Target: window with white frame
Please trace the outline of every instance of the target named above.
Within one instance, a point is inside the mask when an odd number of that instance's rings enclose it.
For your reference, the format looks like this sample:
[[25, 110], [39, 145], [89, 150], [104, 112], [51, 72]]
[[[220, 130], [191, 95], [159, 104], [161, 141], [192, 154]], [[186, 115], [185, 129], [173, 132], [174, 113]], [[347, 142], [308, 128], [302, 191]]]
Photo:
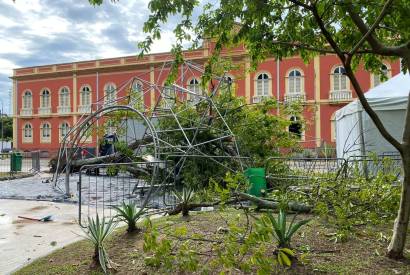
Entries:
[[60, 89], [60, 106], [70, 106], [70, 92], [67, 87], [64, 87]]
[[41, 92], [40, 101], [40, 107], [43, 108], [50, 108], [51, 98], [49, 90], [45, 89]]
[[344, 91], [348, 90], [347, 85], [347, 78], [345, 69], [342, 66], [336, 67], [333, 72], [333, 91], [337, 92], [338, 91]]
[[[201, 95], [201, 90], [199, 82], [196, 78], [193, 78], [189, 81], [188, 86], [188, 90], [195, 94], [200, 95]], [[188, 94], [187, 98], [192, 101], [197, 102], [199, 102], [200, 98], [195, 96], [196, 95]]]
[[63, 139], [68, 133], [70, 129], [69, 124], [67, 122], [63, 122], [62, 124], [61, 122], [60, 129], [60, 139]]
[[41, 141], [44, 142], [50, 142], [51, 140], [51, 128], [49, 123], [47, 122], [43, 123], [41, 126], [40, 132], [41, 130]]
[[85, 86], [81, 88], [80, 95], [80, 105], [83, 106], [87, 106], [91, 105], [91, 90], [89, 86]]
[[161, 96], [162, 98], [161, 102], [162, 106], [168, 108], [172, 107], [175, 103], [176, 97], [175, 91], [173, 86], [165, 85], [163, 88]]
[[303, 80], [301, 72], [298, 70], [292, 70], [288, 75], [288, 92], [290, 95], [301, 94], [303, 93], [302, 88], [303, 90], [303, 84], [302, 82]]
[[[384, 64], [383, 64], [380, 69], [380, 71], [382, 75], [378, 74], [373, 74], [373, 87], [375, 87], [377, 86], [384, 81], [385, 81], [386, 78], [388, 78], [391, 76], [389, 75], [390, 71], [389, 68]], [[384, 79], [382, 79], [383, 77]]]
[[61, 113], [69, 113], [70, 111], [70, 93], [68, 88], [66, 87], [64, 87], [60, 89], [59, 94], [59, 103], [58, 112]]
[[83, 127], [81, 130], [80, 135], [80, 141], [83, 142], [92, 142], [92, 132], [91, 125], [88, 121]]
[[106, 85], [104, 91], [105, 95], [104, 96], [105, 100], [105, 104], [115, 104], [116, 96], [117, 98], [116, 91], [116, 87], [115, 85], [110, 83]]
[[299, 117], [293, 116], [290, 119], [291, 122], [288, 129], [290, 133], [291, 133], [297, 137], [300, 138], [302, 138], [302, 125], [301, 125]]
[[33, 135], [33, 131], [32, 127], [30, 123], [26, 123], [23, 128], [23, 142], [32, 142]]
[[31, 109], [32, 107], [32, 93], [29, 91], [25, 91], [23, 98], [23, 108], [26, 109]]
[[143, 90], [143, 86], [141, 82], [139, 81], [133, 81], [131, 88], [132, 96], [131, 94], [132, 99], [135, 103], [135, 107], [140, 110], [143, 110], [144, 108], [144, 96], [142, 92]]
[[200, 94], [200, 88], [199, 81], [195, 78], [194, 78], [190, 80], [188, 86], [188, 90], [189, 90], [194, 93], [196, 94]]
[[132, 85], [131, 89], [132, 87], [132, 92], [142, 92], [143, 85], [142, 84], [140, 81], [133, 81]]
[[268, 74], [264, 73], [262, 73], [257, 76], [256, 85], [256, 96], [269, 96], [269, 85], [270, 80]]

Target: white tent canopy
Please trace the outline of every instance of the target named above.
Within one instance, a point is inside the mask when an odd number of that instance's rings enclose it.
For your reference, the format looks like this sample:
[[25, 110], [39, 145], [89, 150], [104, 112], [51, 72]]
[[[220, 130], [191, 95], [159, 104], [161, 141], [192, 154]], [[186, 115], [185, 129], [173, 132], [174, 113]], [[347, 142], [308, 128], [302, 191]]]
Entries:
[[[365, 155], [371, 152], [382, 154], [397, 153], [394, 147], [389, 144], [381, 135], [369, 117], [360, 104], [359, 100], [355, 100], [337, 111], [335, 115], [336, 139], [336, 144], [337, 156], [340, 158], [346, 158], [350, 156], [361, 155]], [[365, 95], [370, 105], [377, 114], [387, 129], [396, 139], [401, 140], [403, 132], [406, 112], [410, 89], [410, 74], [406, 74], [400, 73], [387, 81], [368, 91]]]

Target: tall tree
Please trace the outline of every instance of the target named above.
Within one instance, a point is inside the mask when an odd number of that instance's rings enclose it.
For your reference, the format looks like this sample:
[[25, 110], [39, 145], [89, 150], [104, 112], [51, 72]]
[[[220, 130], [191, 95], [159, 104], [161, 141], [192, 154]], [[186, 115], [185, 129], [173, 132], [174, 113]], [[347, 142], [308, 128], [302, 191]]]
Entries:
[[[268, 57], [281, 58], [299, 53], [306, 62], [317, 54], [336, 54], [340, 60], [362, 105], [384, 138], [400, 152], [404, 169], [404, 176], [400, 206], [394, 226], [394, 233], [388, 248], [388, 256], [392, 258], [402, 258], [410, 214], [410, 104], [408, 107], [402, 140], [398, 140], [389, 133], [376, 113], [367, 102], [364, 92], [355, 75], [355, 70], [359, 64], [363, 64], [366, 69], [382, 75], [381, 66], [384, 58], [402, 58], [402, 71], [407, 71], [410, 66], [410, 8], [410, 2], [406, 0], [354, 0], [223, 0], [216, 4], [203, 4], [203, 11], [199, 18], [193, 18], [193, 9], [201, 4], [196, 0], [150, 0], [149, 7], [151, 13], [143, 28], [148, 37], [138, 45], [144, 52], [148, 52], [154, 40], [161, 38], [161, 26], [168, 21], [169, 16], [179, 15], [181, 19], [174, 29], [176, 41], [172, 48], [177, 58], [181, 57], [182, 44], [191, 38], [192, 32], [198, 36], [192, 38], [194, 47], [205, 37], [212, 37], [216, 43], [210, 65], [223, 47], [244, 43], [254, 66]], [[94, 4], [101, 4], [102, 0], [88, 0]]]

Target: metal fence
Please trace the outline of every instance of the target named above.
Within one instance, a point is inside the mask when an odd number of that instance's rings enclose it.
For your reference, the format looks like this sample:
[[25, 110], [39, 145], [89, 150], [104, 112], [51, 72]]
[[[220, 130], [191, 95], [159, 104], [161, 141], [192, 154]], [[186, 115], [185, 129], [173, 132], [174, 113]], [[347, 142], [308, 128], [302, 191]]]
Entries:
[[16, 178], [21, 177], [32, 175], [40, 171], [40, 151], [35, 151], [31, 152], [18, 152], [15, 156], [13, 152], [9, 153], [0, 153], [0, 180], [8, 180]]
[[376, 177], [378, 173], [389, 174], [394, 176], [396, 180], [401, 180], [402, 165], [400, 157], [396, 155], [388, 155], [384, 156], [357, 156], [346, 159], [338, 158], [288, 158], [274, 157], [267, 160], [266, 165], [266, 171], [267, 179], [271, 187], [276, 186], [281, 186], [298, 185], [303, 184], [308, 185], [318, 180], [333, 180], [339, 177], [351, 178], [356, 177], [362, 177], [369, 179]]
[[118, 206], [124, 203], [134, 203], [139, 207], [148, 209], [150, 213], [157, 213], [174, 207], [177, 203], [176, 198], [172, 195], [172, 191], [175, 187], [173, 182], [170, 182], [166, 162], [160, 161], [156, 162], [149, 162], [117, 163], [90, 165], [86, 165], [81, 168], [79, 174], [78, 188], [79, 208], [79, 225], [85, 227], [89, 216], [91, 218], [97, 215], [111, 218], [115, 216], [116, 212], [112, 206]]

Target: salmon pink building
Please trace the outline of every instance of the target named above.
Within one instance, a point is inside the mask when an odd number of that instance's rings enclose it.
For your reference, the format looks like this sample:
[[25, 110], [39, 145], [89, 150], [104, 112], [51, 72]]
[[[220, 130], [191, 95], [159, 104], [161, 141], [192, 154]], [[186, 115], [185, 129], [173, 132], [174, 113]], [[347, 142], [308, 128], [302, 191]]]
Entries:
[[[22, 68], [15, 69], [11, 78], [13, 82], [13, 145], [15, 149], [24, 151], [41, 150], [49, 154], [57, 151], [61, 141], [72, 125], [74, 125], [84, 113], [89, 113], [97, 108], [94, 103], [104, 98], [121, 97], [121, 92], [116, 93], [116, 88], [136, 75], [151, 83], [159, 83], [167, 78], [162, 69], [164, 62], [174, 60], [170, 53], [149, 54], [140, 59], [133, 56]], [[315, 148], [335, 142], [334, 112], [354, 99], [355, 94], [340, 62], [335, 55], [321, 55], [314, 58], [309, 64], [305, 64], [299, 56], [290, 57], [279, 61], [272, 58], [266, 60], [254, 71], [246, 73], [250, 67], [249, 59], [243, 47], [223, 51], [223, 55], [230, 58], [239, 69], [228, 73], [234, 84], [234, 91], [238, 97], [245, 97], [248, 103], [257, 103], [265, 97], [273, 97], [284, 103], [295, 100], [300, 100], [304, 106], [303, 116], [306, 126], [303, 130], [300, 141], [305, 148]], [[203, 65], [211, 53], [211, 46], [209, 42], [205, 42], [202, 48], [184, 53], [185, 59]], [[380, 78], [359, 67], [356, 76], [365, 91], [380, 83]], [[194, 92], [199, 91], [200, 75], [190, 75], [184, 82], [178, 84]], [[382, 66], [388, 78], [400, 72], [400, 62], [386, 62]], [[158, 96], [154, 90], [145, 94], [144, 103], [149, 108]], [[89, 147], [97, 147], [98, 137], [92, 135], [87, 141]], [[294, 121], [301, 118], [289, 117]]]

